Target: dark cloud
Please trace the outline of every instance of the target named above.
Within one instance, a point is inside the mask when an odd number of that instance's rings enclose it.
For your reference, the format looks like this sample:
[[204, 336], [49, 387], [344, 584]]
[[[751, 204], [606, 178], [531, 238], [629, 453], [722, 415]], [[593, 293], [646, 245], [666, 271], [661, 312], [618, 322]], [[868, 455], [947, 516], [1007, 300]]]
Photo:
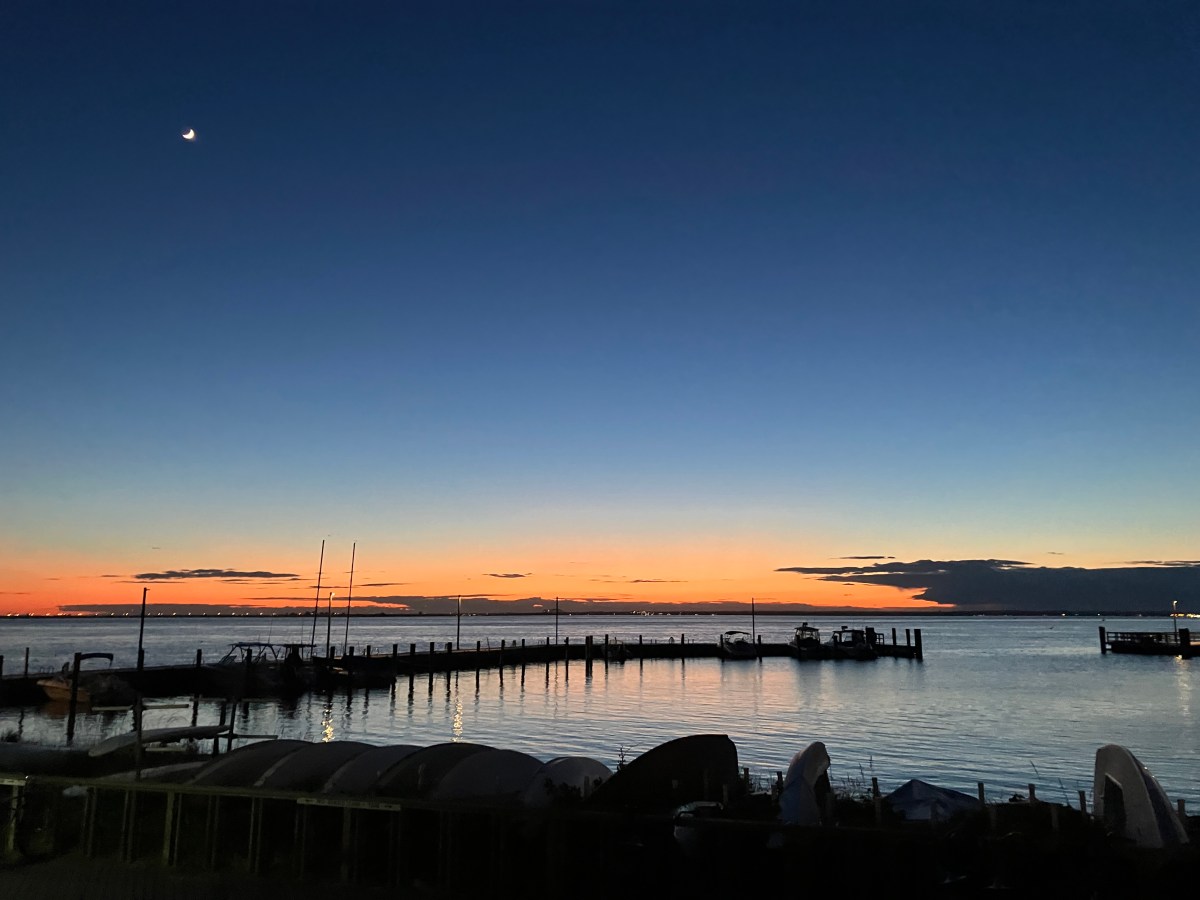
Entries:
[[407, 583], [367, 583], [360, 586], [366, 588], [390, 587], [393, 586], [403, 586]]
[[533, 573], [483, 573], [486, 575], [491, 577], [500, 578], [511, 579], [528, 577]]
[[672, 584], [687, 583], [682, 580], [658, 579], [634, 579], [626, 582], [632, 584], [657, 584], [661, 583], [666, 584]]
[[851, 556], [837, 557], [837, 559], [848, 560], [890, 560], [896, 557], [879, 555], [861, 555], [859, 556]]
[[1160, 560], [1141, 560], [1126, 562], [1125, 565], [1136, 566], [1180, 567], [1196, 566], [1200, 565], [1200, 561], [1192, 560], [1162, 561]]
[[226, 580], [262, 579], [283, 580], [299, 580], [299, 576], [292, 573], [275, 573], [263, 571], [257, 571], [249, 572], [225, 569], [196, 569], [192, 570], [173, 570], [156, 573], [140, 573], [133, 576], [138, 581], [172, 581], [201, 578], [212, 578]]
[[1164, 563], [1135, 567], [1089, 569], [1076, 567], [1048, 568], [1013, 560], [979, 559], [971, 560], [892, 562], [856, 567], [785, 567], [776, 571], [816, 576], [825, 581], [892, 587], [916, 592], [914, 598], [937, 604], [984, 611], [1045, 612], [1165, 612], [1173, 601], [1200, 606], [1200, 563], [1188, 562]]

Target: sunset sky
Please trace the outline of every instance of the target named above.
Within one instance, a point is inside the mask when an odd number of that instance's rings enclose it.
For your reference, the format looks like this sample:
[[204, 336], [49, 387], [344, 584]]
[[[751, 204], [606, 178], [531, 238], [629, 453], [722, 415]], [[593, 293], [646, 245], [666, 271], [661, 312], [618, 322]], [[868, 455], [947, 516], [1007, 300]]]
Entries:
[[355, 543], [354, 599], [404, 610], [456, 595], [529, 605], [557, 597], [611, 604], [748, 602], [910, 608], [1163, 608], [1200, 602], [1200, 15], [1194, 2], [694, 2], [84, 3], [14, 0], [0, 9], [0, 613], [88, 610], [138, 602], [145, 586], [154, 605], [209, 603], [288, 609], [312, 604], [323, 540], [324, 590], [345, 590]]

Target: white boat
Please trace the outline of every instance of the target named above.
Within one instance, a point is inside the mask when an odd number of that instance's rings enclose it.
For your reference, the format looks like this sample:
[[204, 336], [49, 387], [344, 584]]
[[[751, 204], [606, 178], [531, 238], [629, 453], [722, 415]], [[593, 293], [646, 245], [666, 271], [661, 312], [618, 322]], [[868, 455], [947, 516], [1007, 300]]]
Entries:
[[785, 824], [792, 825], [814, 826], [822, 823], [832, 790], [828, 774], [830, 759], [825, 745], [821, 742], [812, 742], [803, 750], [795, 754], [790, 762], [779, 797], [779, 820]]
[[731, 659], [752, 659], [757, 658], [757, 647], [749, 633], [737, 630], [731, 630], [721, 634], [719, 642], [720, 650], [723, 657]]
[[1095, 817], [1105, 823], [1108, 829], [1132, 841], [1139, 847], [1162, 848], [1188, 843], [1187, 834], [1166, 793], [1148, 769], [1126, 747], [1110, 744], [1098, 748], [1095, 760], [1093, 792]]

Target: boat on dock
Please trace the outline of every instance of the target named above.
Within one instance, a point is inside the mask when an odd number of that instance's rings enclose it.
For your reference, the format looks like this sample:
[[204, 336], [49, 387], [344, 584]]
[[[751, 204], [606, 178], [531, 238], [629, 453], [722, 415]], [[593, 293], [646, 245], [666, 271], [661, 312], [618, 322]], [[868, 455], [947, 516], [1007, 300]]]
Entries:
[[756, 645], [750, 633], [738, 630], [725, 631], [720, 637], [719, 644], [722, 658], [730, 659], [756, 659], [758, 654]]

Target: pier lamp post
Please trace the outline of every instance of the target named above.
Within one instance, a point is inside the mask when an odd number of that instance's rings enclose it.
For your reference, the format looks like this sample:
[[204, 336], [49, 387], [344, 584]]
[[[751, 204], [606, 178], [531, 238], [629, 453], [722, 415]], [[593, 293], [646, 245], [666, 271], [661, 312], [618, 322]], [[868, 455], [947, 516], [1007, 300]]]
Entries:
[[559, 634], [559, 599], [556, 595], [555, 602], [555, 643], [558, 644]]
[[456, 640], [454, 645], [461, 650], [461, 626], [462, 604], [462, 598], [460, 594], [457, 599]]
[[1172, 615], [1174, 630], [1174, 632], [1177, 636], [1178, 632], [1177, 609], [1178, 601], [1173, 599], [1172, 604]]

